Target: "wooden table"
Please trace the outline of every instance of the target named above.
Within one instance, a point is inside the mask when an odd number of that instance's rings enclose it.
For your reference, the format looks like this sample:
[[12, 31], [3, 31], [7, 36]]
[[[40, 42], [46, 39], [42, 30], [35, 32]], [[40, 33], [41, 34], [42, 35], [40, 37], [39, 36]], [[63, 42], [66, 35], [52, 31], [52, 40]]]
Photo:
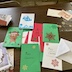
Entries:
[[[51, 5], [42, 6], [28, 7], [21, 8], [23, 7], [15, 8], [0, 8], [0, 14], [8, 14], [12, 15], [12, 20], [9, 25], [8, 27], [1, 27], [0, 28], [0, 42], [3, 42], [8, 28], [9, 27], [18, 27], [19, 25], [19, 24], [21, 13], [35, 13], [35, 22], [44, 23], [54, 23], [61, 24], [62, 19], [61, 18], [47, 17], [47, 9], [49, 8], [58, 9], [62, 9], [67, 10], [72, 9], [72, 6], [68, 3], [63, 4], [65, 3], [61, 4]], [[15, 49], [15, 53], [14, 57], [15, 55], [14, 59], [16, 60], [14, 60], [15, 64], [14, 72], [20, 72], [20, 56], [21, 50], [19, 49]], [[71, 41], [72, 41], [72, 32], [59, 32], [60, 37], [67, 39]], [[43, 68], [41, 66], [41, 72], [60, 72], [58, 71], [49, 69]], [[67, 70], [69, 71], [62, 71], [65, 72], [72, 72], [72, 70]]]

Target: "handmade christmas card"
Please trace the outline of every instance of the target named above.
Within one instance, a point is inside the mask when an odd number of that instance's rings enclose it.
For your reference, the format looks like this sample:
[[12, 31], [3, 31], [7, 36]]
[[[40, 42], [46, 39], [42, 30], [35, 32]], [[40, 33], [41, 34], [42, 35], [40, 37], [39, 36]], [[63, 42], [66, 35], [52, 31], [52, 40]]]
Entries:
[[43, 59], [42, 63], [42, 67], [47, 68], [58, 70], [62, 71], [65, 70], [72, 69], [72, 64], [70, 64], [61, 60], [61, 59], [55, 57], [57, 49], [59, 44], [57, 43], [45, 43], [44, 50]]
[[40, 58], [39, 53], [39, 45], [37, 44], [23, 44], [21, 48], [21, 55], [20, 68], [20, 72], [40, 72], [40, 59], [39, 56]]
[[46, 42], [58, 43], [59, 41], [59, 37], [58, 28], [57, 24], [49, 24], [43, 23], [43, 41]]
[[20, 47], [22, 43], [21, 44], [22, 38], [22, 34], [23, 30], [21, 30], [17, 27], [9, 27], [4, 41], [4, 47]]
[[34, 27], [34, 20], [35, 14], [33, 13], [22, 13], [21, 16], [19, 26], [19, 28], [26, 29], [33, 29]]
[[41, 34], [43, 34], [42, 30], [43, 28], [43, 24], [41, 23], [35, 23], [34, 25], [34, 29], [33, 29], [31, 41], [38, 42], [39, 39], [40, 45], [40, 49], [43, 53], [44, 46], [44, 43], [42, 37], [43, 39], [43, 35]]

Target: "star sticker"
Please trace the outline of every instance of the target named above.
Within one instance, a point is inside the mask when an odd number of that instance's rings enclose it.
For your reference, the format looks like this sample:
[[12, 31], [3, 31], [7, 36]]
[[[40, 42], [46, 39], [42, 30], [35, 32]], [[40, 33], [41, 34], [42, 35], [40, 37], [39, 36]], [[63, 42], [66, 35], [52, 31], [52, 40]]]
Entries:
[[55, 59], [51, 61], [53, 62], [51, 63], [54, 67], [58, 66], [58, 64], [59, 62]]
[[23, 65], [22, 69], [25, 70], [29, 69], [28, 68], [28, 66], [27, 65]]
[[51, 41], [49, 40], [54, 40], [55, 35], [52, 34], [52, 32], [50, 33], [46, 33], [46, 38], [50, 39], [48, 40]]
[[34, 40], [37, 40], [37, 38], [34, 38]]
[[37, 47], [34, 45], [31, 47], [34, 49]]

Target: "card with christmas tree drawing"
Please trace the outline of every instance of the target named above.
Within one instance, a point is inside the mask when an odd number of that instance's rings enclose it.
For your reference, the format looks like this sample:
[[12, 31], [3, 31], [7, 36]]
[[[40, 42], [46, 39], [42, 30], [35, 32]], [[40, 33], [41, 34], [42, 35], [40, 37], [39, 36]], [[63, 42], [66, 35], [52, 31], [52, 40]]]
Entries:
[[59, 41], [59, 39], [58, 28], [57, 24], [48, 24], [44, 23], [43, 26], [43, 41], [46, 42], [58, 43]]
[[39, 45], [37, 44], [23, 44], [21, 48], [21, 55], [20, 68], [20, 72], [40, 72], [40, 59], [39, 56], [40, 58], [39, 53]]
[[21, 30], [17, 27], [9, 27], [4, 41], [4, 46], [7, 47], [20, 47], [21, 46], [22, 34], [23, 30]]
[[33, 13], [22, 13], [21, 16], [19, 26], [19, 28], [24, 29], [33, 29], [34, 27], [34, 20], [35, 14]]

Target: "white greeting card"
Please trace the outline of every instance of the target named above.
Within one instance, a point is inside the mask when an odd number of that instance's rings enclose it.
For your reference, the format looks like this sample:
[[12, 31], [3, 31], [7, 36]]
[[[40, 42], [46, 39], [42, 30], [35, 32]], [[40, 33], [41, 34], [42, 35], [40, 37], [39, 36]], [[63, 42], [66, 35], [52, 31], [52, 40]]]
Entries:
[[60, 70], [62, 70], [62, 60], [61, 60], [57, 58], [55, 58], [55, 54], [58, 46], [58, 43], [45, 43], [44, 49], [44, 53], [43, 58], [42, 67], [53, 69]]
[[57, 49], [59, 44], [57, 43], [45, 43], [44, 48], [44, 53], [43, 58], [42, 67], [47, 68], [58, 70], [62, 71], [65, 70], [72, 69], [72, 64], [70, 64], [61, 60], [61, 59], [55, 57]]
[[52, 9], [48, 9], [47, 14], [47, 16], [58, 17], [60, 18], [61, 16], [58, 14], [62, 11], [60, 10]]
[[21, 16], [19, 26], [19, 28], [26, 29], [33, 29], [34, 27], [34, 20], [35, 14], [33, 13], [22, 13]]

